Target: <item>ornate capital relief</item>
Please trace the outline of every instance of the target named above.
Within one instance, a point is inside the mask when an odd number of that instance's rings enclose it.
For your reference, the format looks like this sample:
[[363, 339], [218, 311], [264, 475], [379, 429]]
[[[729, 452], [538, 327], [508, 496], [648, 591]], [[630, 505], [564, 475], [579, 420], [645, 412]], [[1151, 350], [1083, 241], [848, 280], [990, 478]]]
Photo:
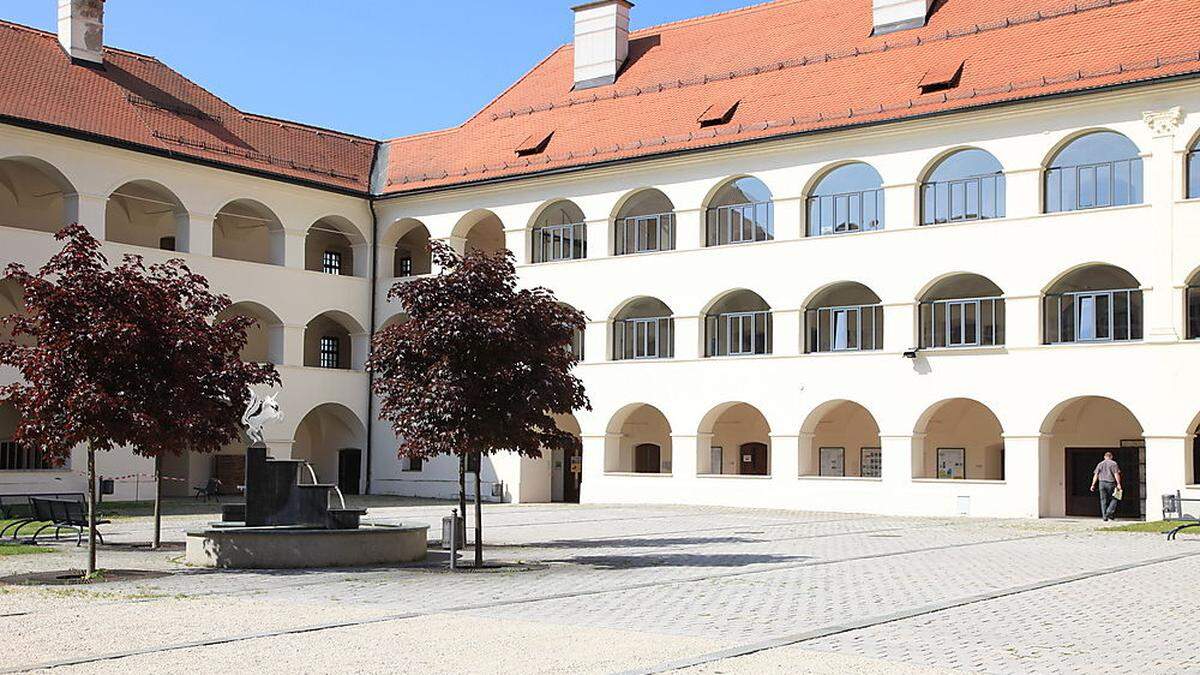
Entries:
[[1177, 106], [1163, 111], [1148, 111], [1143, 113], [1143, 120], [1156, 137], [1167, 136], [1173, 136], [1181, 124], [1183, 116], [1181, 107]]

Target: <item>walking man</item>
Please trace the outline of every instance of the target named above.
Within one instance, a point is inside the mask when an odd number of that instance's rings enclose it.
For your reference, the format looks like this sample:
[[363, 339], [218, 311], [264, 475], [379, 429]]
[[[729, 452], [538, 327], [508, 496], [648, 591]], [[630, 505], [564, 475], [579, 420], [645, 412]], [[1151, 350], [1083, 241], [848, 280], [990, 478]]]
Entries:
[[1122, 478], [1119, 466], [1114, 460], [1114, 456], [1111, 451], [1104, 454], [1104, 458], [1095, 468], [1090, 490], [1096, 493], [1098, 485], [1102, 519], [1106, 521], [1113, 520], [1119, 503], [1119, 498], [1114, 497], [1114, 492], [1122, 491]]

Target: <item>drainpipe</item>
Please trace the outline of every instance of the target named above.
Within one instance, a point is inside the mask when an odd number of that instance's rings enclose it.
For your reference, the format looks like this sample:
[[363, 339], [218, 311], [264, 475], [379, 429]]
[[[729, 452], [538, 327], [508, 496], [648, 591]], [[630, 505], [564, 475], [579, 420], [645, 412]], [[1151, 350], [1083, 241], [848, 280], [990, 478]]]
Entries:
[[[376, 286], [378, 269], [378, 218], [374, 196], [369, 194], [368, 199], [371, 216], [372, 239], [370, 249], [369, 291], [370, 295], [368, 336], [368, 358], [375, 333], [377, 294]], [[374, 402], [373, 383], [373, 373], [368, 370], [367, 415], [367, 426], [364, 494], [371, 494], [373, 443], [373, 426], [375, 421], [373, 411]], [[372, 162], [372, 179], [381, 161], [379, 144], [377, 143]]]

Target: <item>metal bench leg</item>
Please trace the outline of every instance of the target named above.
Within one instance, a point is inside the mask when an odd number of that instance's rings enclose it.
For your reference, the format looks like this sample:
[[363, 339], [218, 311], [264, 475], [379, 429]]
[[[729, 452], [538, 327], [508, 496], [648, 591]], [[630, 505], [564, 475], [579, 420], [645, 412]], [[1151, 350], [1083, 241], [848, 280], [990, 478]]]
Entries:
[[37, 538], [43, 531], [55, 526], [51, 523], [48, 523], [37, 530], [33, 535], [28, 541], [30, 543], [36, 543]]

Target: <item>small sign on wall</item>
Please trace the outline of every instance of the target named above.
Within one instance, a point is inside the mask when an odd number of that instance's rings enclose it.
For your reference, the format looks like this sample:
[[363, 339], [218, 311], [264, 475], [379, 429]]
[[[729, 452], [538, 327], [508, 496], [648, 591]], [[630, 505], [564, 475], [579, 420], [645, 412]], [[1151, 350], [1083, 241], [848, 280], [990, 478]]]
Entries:
[[937, 478], [942, 479], [965, 479], [965, 448], [938, 448], [937, 453]]
[[881, 448], [865, 447], [861, 449], [861, 466], [860, 475], [865, 478], [881, 478], [882, 472], [882, 465]]

